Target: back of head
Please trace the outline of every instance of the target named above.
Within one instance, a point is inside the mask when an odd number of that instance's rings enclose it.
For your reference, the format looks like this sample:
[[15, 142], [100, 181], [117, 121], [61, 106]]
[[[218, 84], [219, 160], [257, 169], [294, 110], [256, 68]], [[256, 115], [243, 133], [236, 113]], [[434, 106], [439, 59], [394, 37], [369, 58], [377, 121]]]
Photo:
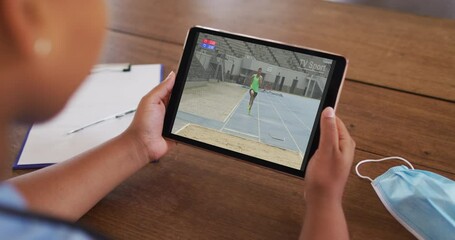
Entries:
[[61, 110], [71, 95], [81, 83], [94, 63], [96, 63], [101, 48], [106, 22], [104, 0], [92, 0], [84, 2], [65, 0], [1, 0], [0, 6], [0, 122], [17, 120], [29, 122], [42, 121], [50, 118]]

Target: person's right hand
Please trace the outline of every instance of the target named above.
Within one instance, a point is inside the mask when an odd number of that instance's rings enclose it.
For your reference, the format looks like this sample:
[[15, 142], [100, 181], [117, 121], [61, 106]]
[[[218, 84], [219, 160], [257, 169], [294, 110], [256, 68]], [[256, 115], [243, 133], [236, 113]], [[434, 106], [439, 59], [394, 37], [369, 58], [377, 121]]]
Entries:
[[331, 202], [335, 201], [341, 203], [343, 192], [350, 170], [354, 156], [355, 144], [344, 124], [335, 114], [332, 108], [328, 107], [321, 113], [320, 128], [320, 138], [319, 147], [309, 162], [306, 172], [304, 187], [305, 200], [307, 204], [326, 202]]

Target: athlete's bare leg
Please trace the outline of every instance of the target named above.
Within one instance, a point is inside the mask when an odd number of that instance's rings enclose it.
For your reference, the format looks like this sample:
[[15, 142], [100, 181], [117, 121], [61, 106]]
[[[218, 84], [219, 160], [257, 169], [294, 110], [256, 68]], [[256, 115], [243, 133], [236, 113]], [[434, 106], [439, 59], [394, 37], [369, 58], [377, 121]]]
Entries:
[[248, 113], [250, 113], [255, 97], [255, 93], [251, 88], [249, 91], [250, 97], [250, 99], [248, 109]]

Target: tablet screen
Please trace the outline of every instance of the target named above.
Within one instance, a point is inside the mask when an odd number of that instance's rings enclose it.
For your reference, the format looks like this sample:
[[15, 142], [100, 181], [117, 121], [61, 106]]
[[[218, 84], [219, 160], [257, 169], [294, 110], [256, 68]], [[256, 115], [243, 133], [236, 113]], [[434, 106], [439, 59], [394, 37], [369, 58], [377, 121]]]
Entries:
[[336, 61], [332, 59], [283, 48], [278, 45], [266, 45], [257, 41], [203, 32], [197, 32], [191, 44], [191, 49], [187, 67], [178, 71], [185, 71], [180, 98], [175, 106], [175, 115], [171, 129], [172, 134], [201, 143], [244, 155], [291, 169], [302, 170], [318, 123], [319, 113], [322, 108], [322, 100], [327, 93], [327, 87], [332, 75]]

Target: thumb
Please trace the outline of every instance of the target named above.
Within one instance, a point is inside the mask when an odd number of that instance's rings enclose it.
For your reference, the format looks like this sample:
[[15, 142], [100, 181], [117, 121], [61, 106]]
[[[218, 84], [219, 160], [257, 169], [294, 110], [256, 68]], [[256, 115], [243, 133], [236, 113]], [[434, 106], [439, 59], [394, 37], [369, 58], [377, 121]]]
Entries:
[[336, 123], [336, 119], [334, 110], [332, 107], [329, 107], [325, 108], [321, 115], [320, 124], [320, 135], [319, 148], [323, 151], [327, 150], [329, 151], [335, 149], [333, 148], [338, 149], [338, 131]]
[[168, 97], [171, 92], [175, 81], [175, 73], [172, 71], [165, 80], [149, 92], [146, 96], [152, 98], [152, 103], [158, 103], [166, 99], [167, 95]]

